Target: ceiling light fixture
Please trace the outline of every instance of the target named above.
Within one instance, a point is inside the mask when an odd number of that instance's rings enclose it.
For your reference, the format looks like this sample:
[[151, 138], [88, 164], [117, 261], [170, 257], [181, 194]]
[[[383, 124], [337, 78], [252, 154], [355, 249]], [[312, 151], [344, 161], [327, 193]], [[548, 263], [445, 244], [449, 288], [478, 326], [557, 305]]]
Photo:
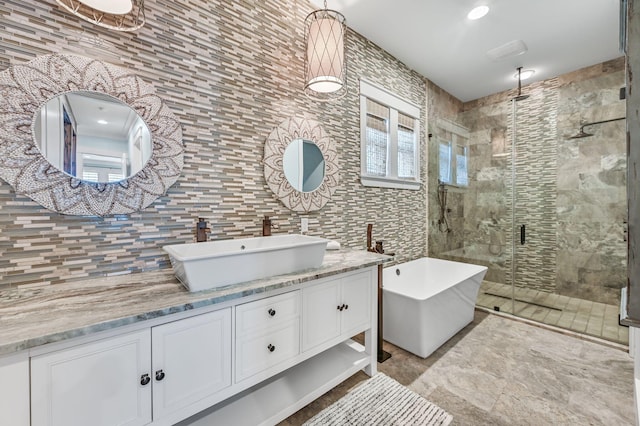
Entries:
[[305, 18], [305, 43], [306, 47], [305, 60], [305, 82], [304, 91], [307, 96], [316, 100], [327, 101], [341, 98], [347, 93], [347, 76], [346, 53], [346, 19], [342, 14], [336, 11], [327, 9], [327, 4], [325, 0], [323, 9], [312, 12]]
[[56, 0], [56, 2], [72, 14], [97, 25], [117, 31], [134, 31], [142, 27], [145, 23], [144, 0]]
[[109, 123], [106, 120], [100, 119], [96, 121], [98, 122], [96, 123], [103, 125], [105, 125]]
[[535, 70], [529, 69], [527, 70], [522, 70], [518, 73], [514, 74], [513, 78], [516, 79], [525, 80], [530, 78], [535, 74]]
[[481, 18], [485, 16], [489, 11], [489, 7], [485, 5], [481, 5], [476, 7], [469, 12], [467, 16], [468, 20], [476, 20]]

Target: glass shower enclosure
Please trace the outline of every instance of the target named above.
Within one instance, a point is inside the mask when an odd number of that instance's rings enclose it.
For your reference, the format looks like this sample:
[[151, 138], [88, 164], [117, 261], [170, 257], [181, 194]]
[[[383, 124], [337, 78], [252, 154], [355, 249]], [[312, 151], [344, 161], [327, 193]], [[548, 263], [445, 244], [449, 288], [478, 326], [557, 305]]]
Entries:
[[626, 285], [626, 165], [625, 102], [619, 98], [620, 87], [624, 86], [624, 63], [623, 58], [526, 86], [517, 101], [511, 92], [464, 104], [462, 113], [451, 119], [437, 119], [431, 128], [430, 152], [436, 152], [437, 177], [430, 174], [430, 184], [439, 189], [430, 196], [429, 256], [484, 265], [489, 268], [479, 293], [477, 305], [482, 308], [514, 315], [577, 332], [624, 344], [628, 344], [628, 329], [618, 324], [620, 289]]

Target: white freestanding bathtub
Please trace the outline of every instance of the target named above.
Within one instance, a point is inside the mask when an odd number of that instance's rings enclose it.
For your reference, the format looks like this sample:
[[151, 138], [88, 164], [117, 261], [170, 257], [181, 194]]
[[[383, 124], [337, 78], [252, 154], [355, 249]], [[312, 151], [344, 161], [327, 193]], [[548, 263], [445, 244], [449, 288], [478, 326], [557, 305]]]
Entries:
[[488, 267], [464, 263], [425, 257], [419, 259], [385, 268], [383, 272], [383, 339], [423, 358], [428, 356], [473, 320], [478, 291]]

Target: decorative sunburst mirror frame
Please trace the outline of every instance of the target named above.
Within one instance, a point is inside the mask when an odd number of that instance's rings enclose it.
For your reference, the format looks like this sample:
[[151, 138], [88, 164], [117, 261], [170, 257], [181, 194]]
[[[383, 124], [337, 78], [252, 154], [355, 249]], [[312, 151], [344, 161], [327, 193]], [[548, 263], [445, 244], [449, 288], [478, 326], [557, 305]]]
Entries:
[[[167, 191], [180, 175], [184, 164], [184, 148], [180, 123], [161, 98], [155, 94], [154, 87], [127, 70], [101, 61], [72, 55], [53, 54], [39, 57], [25, 64], [15, 65], [0, 73], [0, 171], [0, 177], [12, 186], [17, 193], [24, 194], [44, 207], [62, 214], [102, 216], [133, 213], [144, 209]], [[92, 91], [104, 93], [120, 100], [132, 108], [142, 119], [150, 130], [152, 147], [151, 157], [140, 171], [127, 179], [113, 183], [92, 183], [70, 176], [49, 163], [40, 151], [34, 136], [35, 117], [46, 102], [61, 94], [73, 91]]]
[[[330, 200], [338, 185], [339, 181], [338, 159], [337, 150], [334, 142], [324, 130], [319, 122], [301, 117], [293, 117], [284, 120], [267, 137], [264, 150], [264, 173], [267, 184], [279, 200], [289, 209], [298, 212], [307, 212], [319, 210]], [[283, 159], [285, 151], [291, 142], [299, 139], [315, 143], [322, 153], [325, 163], [325, 171], [323, 181], [314, 191], [302, 192], [295, 189], [285, 176], [283, 166]]]

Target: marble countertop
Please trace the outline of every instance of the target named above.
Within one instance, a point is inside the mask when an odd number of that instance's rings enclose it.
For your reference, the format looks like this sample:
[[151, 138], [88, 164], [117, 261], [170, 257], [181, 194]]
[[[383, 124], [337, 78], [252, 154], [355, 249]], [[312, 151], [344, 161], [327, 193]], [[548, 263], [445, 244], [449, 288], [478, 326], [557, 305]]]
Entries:
[[171, 269], [159, 271], [92, 279], [40, 287], [12, 288], [0, 290], [0, 355], [12, 353], [50, 343], [60, 341], [142, 321], [295, 285], [312, 280], [380, 264], [391, 257], [361, 250], [326, 251], [321, 268], [259, 280], [222, 288], [191, 293], [186, 290], [175, 277]]

